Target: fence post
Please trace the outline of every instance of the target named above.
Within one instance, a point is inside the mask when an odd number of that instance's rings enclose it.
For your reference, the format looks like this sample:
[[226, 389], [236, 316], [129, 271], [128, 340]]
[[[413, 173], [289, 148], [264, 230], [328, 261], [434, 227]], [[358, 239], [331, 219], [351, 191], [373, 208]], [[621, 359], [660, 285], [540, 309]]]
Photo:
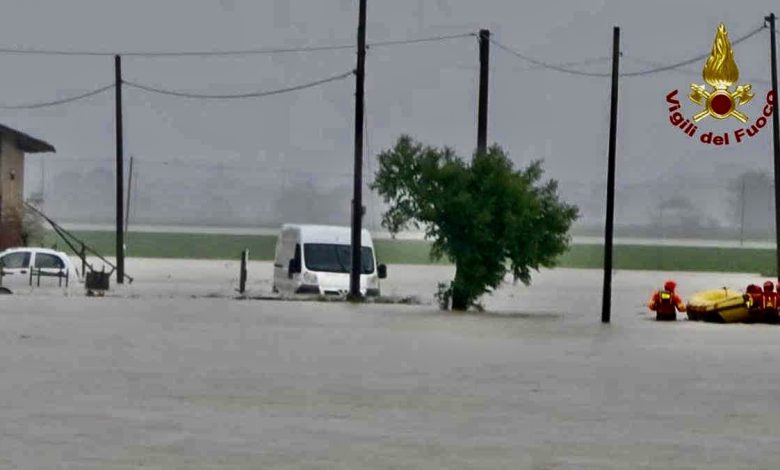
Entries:
[[86, 249], [84, 243], [81, 244], [81, 249], [80, 256], [82, 263], [82, 276], [86, 276]]
[[249, 250], [245, 249], [242, 253], [241, 258], [240, 276], [239, 285], [239, 293], [243, 294], [246, 290], [247, 272], [247, 266], [249, 255]]

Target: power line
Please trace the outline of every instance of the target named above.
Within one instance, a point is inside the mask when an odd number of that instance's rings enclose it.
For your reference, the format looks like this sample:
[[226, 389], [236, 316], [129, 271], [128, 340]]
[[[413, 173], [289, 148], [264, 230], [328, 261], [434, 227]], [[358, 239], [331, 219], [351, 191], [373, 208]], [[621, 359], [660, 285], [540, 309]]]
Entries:
[[[491, 42], [499, 48], [512, 55], [532, 64], [545, 69], [549, 69], [573, 75], [595, 77], [609, 77], [611, 73], [589, 72], [571, 68], [565, 65], [560, 65], [554, 64], [531, 57], [521, 53], [491, 38]], [[620, 76], [627, 77], [632, 77], [648, 75], [675, 69], [698, 62], [709, 57], [710, 52], [698, 55], [692, 58], [670, 64], [634, 72], [625, 72], [620, 74]], [[736, 45], [749, 39], [765, 29], [766, 25], [761, 25], [748, 33], [732, 41], [732, 45]], [[591, 61], [596, 59], [587, 59]]]
[[60, 105], [80, 100], [99, 94], [114, 88], [114, 85], [112, 84], [78, 95], [53, 101], [14, 105], [0, 105], [0, 109], [36, 109]]
[[[190, 161], [185, 158], [176, 158], [168, 160], [158, 160], [151, 158], [140, 158], [136, 156], [135, 161], [136, 168], [141, 168], [149, 166], [174, 166], [184, 168], [206, 169], [213, 170], [224, 170], [233, 171], [245, 174], [250, 171], [255, 172], [261, 172], [272, 176], [281, 174], [290, 175], [298, 177], [307, 177], [321, 175], [326, 175], [330, 177], [337, 177], [352, 178], [352, 173], [335, 170], [323, 169], [316, 171], [311, 171], [282, 168], [269, 168], [268, 166], [260, 164], [240, 164], [241, 162], [235, 164], [213, 163], [198, 161]], [[65, 160], [78, 162], [82, 161], [103, 160], [99, 159], [66, 158], [56, 160], [58, 161]]]
[[403, 45], [415, 44], [427, 42], [436, 42], [469, 37], [476, 37], [477, 33], [459, 33], [461, 34], [446, 35], [415, 39], [403, 40], [387, 41], [371, 43], [367, 43], [367, 47], [372, 48], [388, 46]]
[[564, 73], [581, 76], [600, 77], [606, 77], [611, 75], [608, 73], [588, 72], [569, 68], [564, 66], [553, 64], [536, 59], [523, 54], [491, 38], [490, 42], [506, 52], [525, 61], [542, 68], [554, 70]]
[[[601, 57], [597, 57], [562, 63], [556, 65], [563, 67], [582, 66], [611, 61], [612, 57], [610, 56], [603, 56]], [[535, 68], [535, 66], [528, 66], [529, 69]]]
[[[594, 64], [606, 62], [610, 61], [612, 57], [602, 56], [604, 57], [597, 57], [562, 63], [556, 64], [555, 63], [556, 67], [564, 68], [568, 68], [582, 66], [586, 66]], [[530, 64], [524, 67], [518, 69], [521, 70], [537, 70], [543, 68], [543, 66], [536, 64]]]
[[280, 94], [309, 88], [344, 79], [351, 75], [353, 75], [354, 71], [349, 71], [341, 74], [320, 80], [290, 87], [268, 91], [260, 91], [247, 93], [231, 94], [203, 94], [166, 89], [158, 88], [143, 84], [130, 81], [122, 82], [127, 86], [153, 93], [184, 98], [207, 99], [233, 99], [256, 98]]
[[[625, 56], [626, 59], [631, 60], [639, 64], [648, 66], [661, 67], [662, 65], [653, 61], [631, 56]], [[674, 71], [684, 75], [697, 76], [701, 78], [702, 74], [701, 70], [693, 70], [690, 68], [676, 68]], [[743, 82], [755, 83], [764, 85], [768, 85], [770, 82], [769, 80], [751, 77], [740, 77]]]
[[0, 48], [0, 53], [7, 54], [59, 56], [91, 56], [104, 57], [118, 55], [129, 57], [169, 57], [192, 56], [234, 56], [309, 52], [349, 49], [355, 47], [348, 45], [331, 45], [327, 46], [316, 46], [285, 48], [266, 48], [239, 50], [211, 51], [122, 51], [118, 52], [100, 51], [90, 51], [20, 48]]
[[[619, 74], [622, 76], [631, 77], [647, 75], [674, 69], [702, 61], [710, 56], [710, 52], [698, 55], [692, 58], [671, 64], [642, 71], [623, 73]], [[754, 36], [766, 28], [763, 24], [752, 31], [731, 42], [732, 46], [734, 46]]]
[[[278, 47], [246, 49], [215, 51], [97, 51], [25, 48], [0, 48], [0, 53], [5, 54], [62, 56], [93, 56], [102, 57], [118, 55], [129, 57], [177, 57], [198, 56], [202, 57], [215, 56], [236, 56], [299, 53], [344, 50], [354, 49], [356, 45], [337, 44], [331, 45], [292, 47]], [[368, 44], [369, 47], [380, 47], [442, 41], [476, 35], [472, 33], [462, 33], [460, 34], [428, 37], [404, 40], [382, 41]]]

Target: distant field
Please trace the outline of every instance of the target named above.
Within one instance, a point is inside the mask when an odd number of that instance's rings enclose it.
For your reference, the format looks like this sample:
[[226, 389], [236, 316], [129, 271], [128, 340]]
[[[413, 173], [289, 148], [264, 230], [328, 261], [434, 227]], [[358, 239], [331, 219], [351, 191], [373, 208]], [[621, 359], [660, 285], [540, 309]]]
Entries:
[[[242, 250], [249, 249], [251, 260], [273, 260], [276, 237], [271, 235], [234, 235], [131, 232], [126, 236], [127, 253], [128, 257], [209, 259], [238, 259]], [[375, 240], [378, 258], [384, 263], [393, 264], [431, 264], [429, 257], [430, 243], [416, 240]], [[115, 240], [113, 232], [101, 231], [73, 231], [72, 233], [103, 255], [110, 256], [115, 255]], [[59, 249], [70, 252], [66, 244], [52, 232], [48, 232], [45, 243], [47, 247], [56, 244]]]
[[[614, 245], [614, 269], [676, 271], [724, 272], [749, 272], [774, 275], [775, 251], [768, 249], [683, 247], [668, 246]], [[248, 248], [252, 260], [273, 260], [275, 237], [268, 235], [228, 235], [131, 232], [127, 235], [127, 257], [214, 259], [238, 259], [242, 250]], [[425, 241], [405, 240], [375, 240], [379, 262], [390, 264], [433, 264], [429, 257], [430, 243]], [[603, 259], [603, 248], [598, 245], [575, 245], [559, 259], [559, 266], [575, 268], [601, 268]], [[90, 231], [78, 231], [73, 233], [104, 255], [114, 256], [114, 237], [112, 232]], [[58, 249], [66, 249], [65, 244], [52, 233], [48, 233], [46, 242], [47, 246], [57, 245]]]
[[[694, 247], [627, 245], [614, 245], [613, 264], [615, 269], [673, 271], [720, 272], [743, 272], [775, 275], [775, 250], [765, 249]], [[603, 264], [603, 247], [599, 245], [575, 245], [559, 260], [561, 266], [576, 268], [600, 268]]]

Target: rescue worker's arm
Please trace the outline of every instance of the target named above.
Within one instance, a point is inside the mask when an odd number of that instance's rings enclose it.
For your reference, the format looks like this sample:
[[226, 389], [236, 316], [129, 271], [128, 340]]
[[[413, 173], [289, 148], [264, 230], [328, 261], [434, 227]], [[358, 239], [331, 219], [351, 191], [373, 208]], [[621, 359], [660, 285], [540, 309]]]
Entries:
[[674, 302], [676, 307], [679, 312], [686, 312], [686, 305], [685, 303], [679, 295], [675, 294], [674, 298]]
[[657, 307], [658, 295], [658, 291], [657, 291], [655, 292], [654, 292], [647, 304], [647, 306], [651, 311], [655, 311]]

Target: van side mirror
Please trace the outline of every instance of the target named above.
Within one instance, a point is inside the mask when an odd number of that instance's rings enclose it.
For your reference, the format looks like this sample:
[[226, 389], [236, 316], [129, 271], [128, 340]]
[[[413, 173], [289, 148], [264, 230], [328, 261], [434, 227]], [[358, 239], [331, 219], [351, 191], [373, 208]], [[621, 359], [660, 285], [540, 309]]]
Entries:
[[385, 264], [382, 264], [378, 265], [378, 278], [383, 279], [387, 278], [387, 267]]
[[288, 270], [288, 277], [290, 277], [291, 278], [293, 274], [296, 274], [301, 272], [301, 268], [300, 261], [294, 258], [289, 261]]

